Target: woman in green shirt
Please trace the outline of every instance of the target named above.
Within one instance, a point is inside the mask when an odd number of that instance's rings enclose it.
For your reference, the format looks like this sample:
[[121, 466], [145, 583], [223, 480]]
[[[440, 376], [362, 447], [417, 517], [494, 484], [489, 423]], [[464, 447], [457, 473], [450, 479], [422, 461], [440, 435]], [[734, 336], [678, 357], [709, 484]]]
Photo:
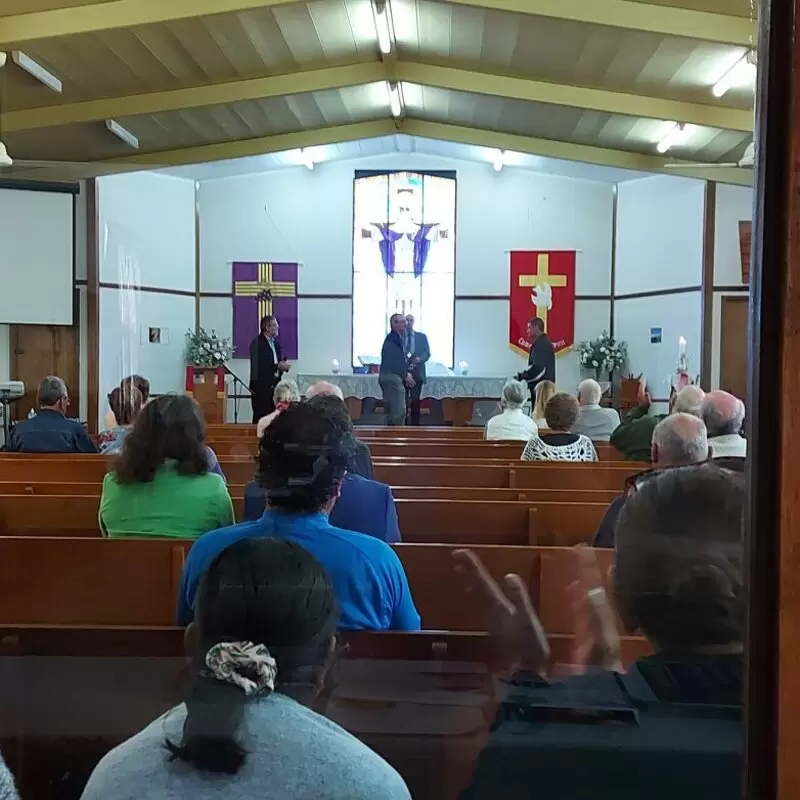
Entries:
[[115, 472], [105, 475], [100, 505], [99, 520], [102, 533], [110, 537], [152, 536], [178, 538], [195, 538], [208, 531], [234, 524], [233, 504], [222, 477], [209, 472], [205, 443], [205, 426], [196, 403], [189, 397], [178, 395], [165, 395], [157, 398], [143, 408], [129, 434]]

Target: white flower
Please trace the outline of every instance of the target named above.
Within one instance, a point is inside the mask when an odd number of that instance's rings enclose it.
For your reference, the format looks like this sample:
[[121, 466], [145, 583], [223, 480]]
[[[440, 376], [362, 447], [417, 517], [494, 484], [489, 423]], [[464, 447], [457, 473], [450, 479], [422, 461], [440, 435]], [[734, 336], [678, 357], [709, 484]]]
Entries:
[[594, 367], [598, 367], [599, 365], [597, 360], [593, 360], [592, 363]]
[[216, 352], [215, 351], [214, 356], [216, 359], [221, 359], [222, 357], [220, 352]]

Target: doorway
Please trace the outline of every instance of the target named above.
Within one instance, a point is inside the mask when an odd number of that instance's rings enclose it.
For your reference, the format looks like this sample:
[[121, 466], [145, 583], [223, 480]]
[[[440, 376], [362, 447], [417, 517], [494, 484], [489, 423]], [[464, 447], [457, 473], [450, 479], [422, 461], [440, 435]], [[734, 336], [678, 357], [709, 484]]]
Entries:
[[32, 409], [36, 410], [39, 383], [47, 374], [61, 377], [66, 382], [71, 402], [66, 416], [77, 418], [79, 414], [79, 339], [77, 323], [70, 326], [44, 325], [10, 325], [10, 378], [24, 382], [25, 396], [11, 405], [11, 418], [15, 420], [24, 419]]
[[726, 391], [747, 402], [748, 343], [748, 309], [749, 299], [747, 295], [725, 296], [721, 298], [720, 386], [722, 390]]

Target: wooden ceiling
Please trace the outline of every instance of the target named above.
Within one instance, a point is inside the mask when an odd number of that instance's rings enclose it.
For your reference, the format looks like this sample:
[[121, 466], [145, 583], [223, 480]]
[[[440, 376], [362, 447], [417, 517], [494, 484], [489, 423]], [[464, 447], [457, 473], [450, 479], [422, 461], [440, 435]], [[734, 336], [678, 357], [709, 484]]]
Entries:
[[[736, 86], [719, 100], [711, 95], [711, 85], [754, 44], [753, 11], [746, 0], [516, 0], [388, 0], [396, 40], [390, 56], [381, 57], [369, 0], [0, 0], [0, 50], [22, 50], [63, 82], [63, 93], [52, 92], [10, 61], [0, 72], [0, 135], [15, 159], [94, 162], [78, 171], [179, 165], [401, 133], [632, 169], [663, 171], [667, 162], [687, 162], [670, 172], [742, 183], [751, 181], [750, 170], [695, 167], [692, 163], [738, 161], [752, 137], [754, 95], [752, 86]], [[654, 148], [667, 121], [691, 124], [691, 133], [665, 157]], [[105, 130], [105, 119], [114, 119], [138, 137], [141, 148], [134, 150]], [[387, 81], [398, 81], [404, 98], [405, 115], [395, 120], [389, 110]]]

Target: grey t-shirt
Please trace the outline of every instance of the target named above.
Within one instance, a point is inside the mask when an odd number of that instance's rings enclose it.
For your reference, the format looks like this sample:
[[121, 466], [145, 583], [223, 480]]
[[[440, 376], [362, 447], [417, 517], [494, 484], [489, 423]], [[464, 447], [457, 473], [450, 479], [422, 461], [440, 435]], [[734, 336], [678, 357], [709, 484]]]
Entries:
[[172, 709], [135, 736], [106, 755], [95, 769], [82, 795], [83, 800], [281, 800], [410, 800], [410, 794], [399, 774], [379, 756], [338, 725], [284, 695], [276, 693], [247, 706], [242, 744], [249, 753], [245, 765], [236, 776], [206, 774], [181, 761], [171, 761], [163, 745], [166, 738], [179, 743], [186, 713], [184, 705]]

